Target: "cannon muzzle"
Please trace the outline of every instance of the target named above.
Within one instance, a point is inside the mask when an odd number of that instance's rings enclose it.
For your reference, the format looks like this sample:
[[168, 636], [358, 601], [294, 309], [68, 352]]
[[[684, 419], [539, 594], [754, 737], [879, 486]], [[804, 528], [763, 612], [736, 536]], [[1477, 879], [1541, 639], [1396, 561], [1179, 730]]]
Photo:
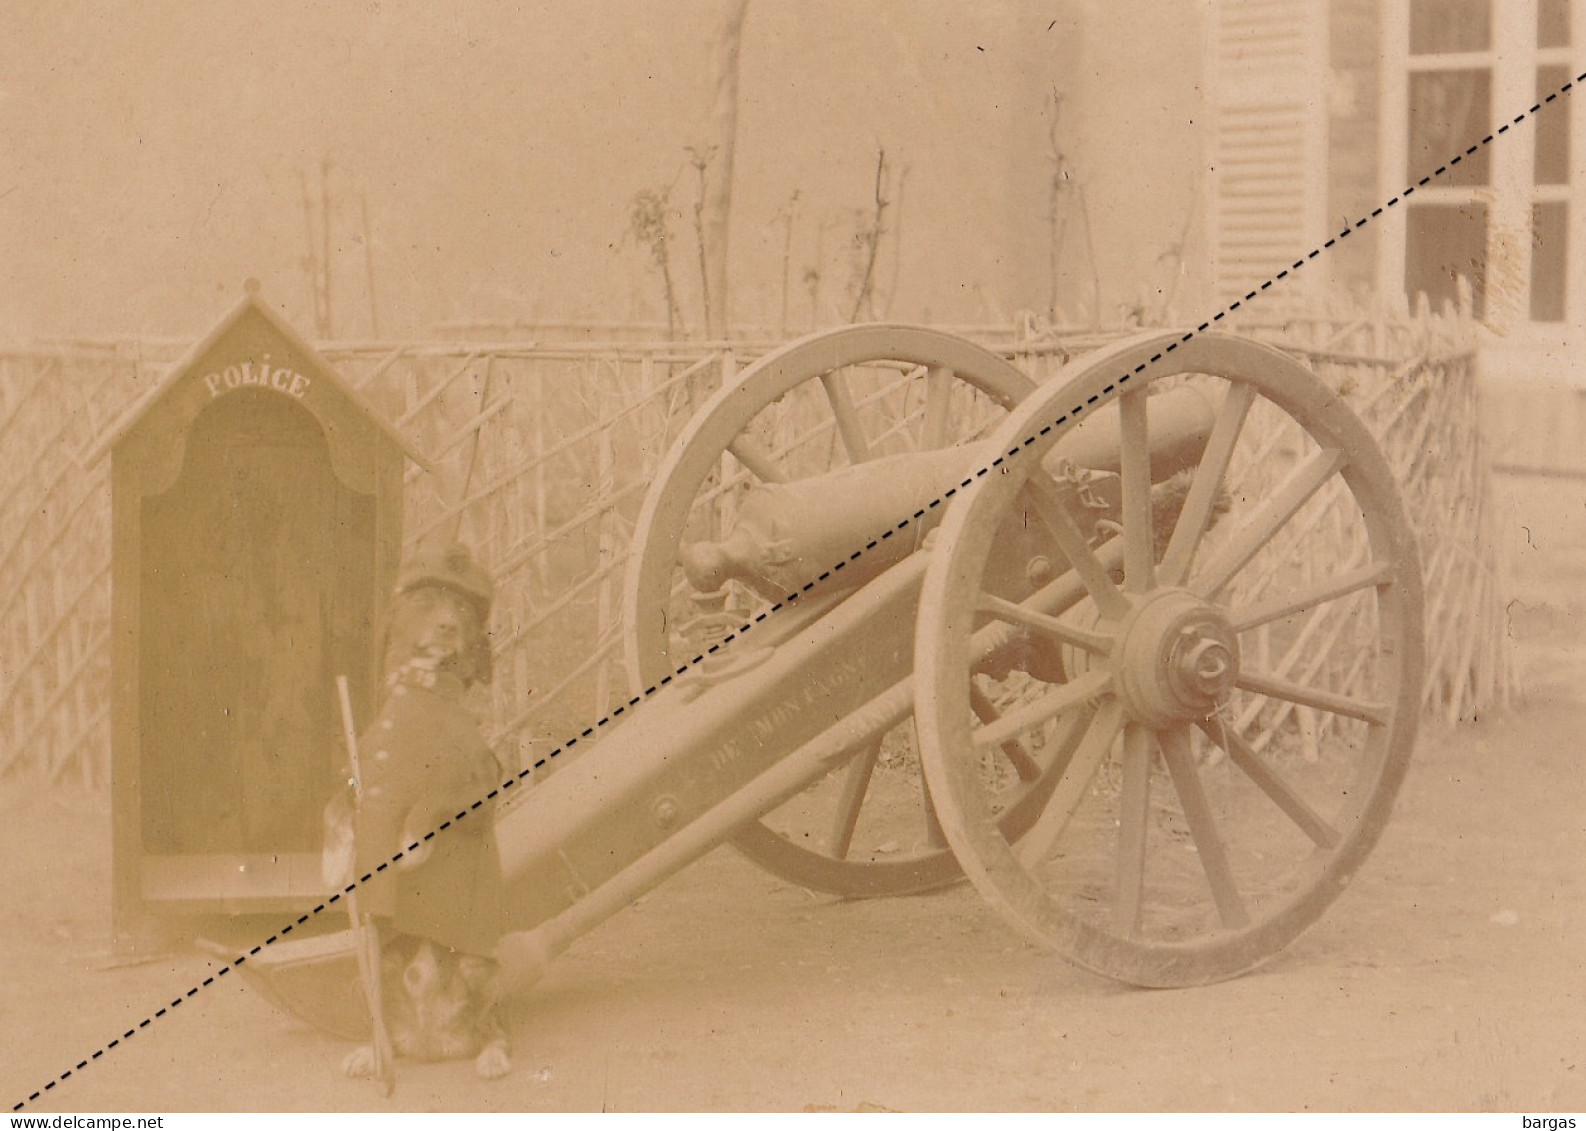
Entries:
[[[809, 585], [842, 563], [842, 585], [859, 585], [916, 550], [945, 510], [941, 500], [976, 470], [989, 464], [997, 454], [982, 441], [948, 448], [885, 457], [791, 483], [757, 485], [745, 495], [732, 529], [721, 542], [696, 542], [682, 547], [679, 560], [690, 584], [700, 593], [716, 590], [729, 580], [740, 580], [774, 601]], [[1181, 387], [1149, 397], [1148, 414], [1153, 482], [1160, 482], [1198, 462], [1215, 418], [1211, 404], [1195, 388]], [[1042, 462], [1055, 472], [1064, 462], [1092, 471], [1117, 473], [1121, 449], [1116, 413], [1088, 418], [1063, 436]]]

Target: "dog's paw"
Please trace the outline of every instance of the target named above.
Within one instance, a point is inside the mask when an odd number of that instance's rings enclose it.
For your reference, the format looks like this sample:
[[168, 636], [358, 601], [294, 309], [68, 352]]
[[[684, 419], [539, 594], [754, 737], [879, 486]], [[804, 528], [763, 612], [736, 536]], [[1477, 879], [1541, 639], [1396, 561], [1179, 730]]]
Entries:
[[377, 1075], [376, 1055], [373, 1046], [364, 1045], [355, 1049], [343, 1059], [341, 1067], [344, 1075], [353, 1078], [372, 1078]]
[[511, 1071], [512, 1066], [505, 1040], [497, 1039], [488, 1043], [476, 1057], [474, 1062], [476, 1074], [483, 1079], [499, 1079]]

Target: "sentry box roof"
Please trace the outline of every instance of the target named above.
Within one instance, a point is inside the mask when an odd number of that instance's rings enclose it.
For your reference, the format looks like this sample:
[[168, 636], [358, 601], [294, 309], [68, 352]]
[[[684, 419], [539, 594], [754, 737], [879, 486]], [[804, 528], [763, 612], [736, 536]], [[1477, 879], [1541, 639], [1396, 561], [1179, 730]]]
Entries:
[[243, 389], [258, 389], [289, 397], [314, 414], [326, 432], [333, 454], [363, 449], [370, 428], [424, 470], [433, 470], [429, 461], [379, 413], [263, 299], [251, 282], [246, 297], [124, 414], [84, 460], [89, 466], [151, 424], [179, 447], [173, 454], [180, 463], [180, 441], [200, 411], [227, 393]]

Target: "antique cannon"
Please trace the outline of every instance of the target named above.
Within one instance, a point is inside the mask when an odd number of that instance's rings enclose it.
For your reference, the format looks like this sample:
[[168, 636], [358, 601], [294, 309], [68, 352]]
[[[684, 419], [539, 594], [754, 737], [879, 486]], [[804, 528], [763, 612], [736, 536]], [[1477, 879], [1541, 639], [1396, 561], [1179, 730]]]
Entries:
[[[1356, 871], [1382, 831], [1413, 747], [1421, 680], [1421, 581], [1415, 545], [1386, 460], [1341, 397], [1293, 358], [1271, 347], [1221, 334], [1148, 333], [1096, 350], [1039, 385], [1001, 358], [949, 334], [903, 326], [857, 326], [807, 337], [751, 365], [704, 404], [664, 460], [640, 515], [628, 576], [626, 615], [633, 699], [564, 745], [555, 774], [508, 789], [498, 828], [519, 951], [547, 956], [728, 839], [765, 867], [809, 888], [856, 896], [916, 892], [966, 876], [1022, 933], [1084, 967], [1137, 985], [1182, 986], [1232, 977], [1269, 958], [1319, 917]], [[368, 1031], [343, 935], [275, 942], [244, 967], [283, 1006], [335, 1032]]]

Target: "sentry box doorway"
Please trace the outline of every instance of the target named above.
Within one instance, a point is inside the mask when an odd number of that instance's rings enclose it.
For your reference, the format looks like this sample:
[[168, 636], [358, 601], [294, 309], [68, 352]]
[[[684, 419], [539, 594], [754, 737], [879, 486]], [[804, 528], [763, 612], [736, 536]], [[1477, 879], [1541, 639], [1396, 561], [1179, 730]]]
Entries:
[[136, 947], [161, 921], [192, 914], [242, 914], [297, 910], [321, 897], [322, 812], [345, 763], [335, 677], [346, 674], [359, 718], [368, 718], [375, 691], [377, 628], [401, 555], [404, 461], [420, 457], [250, 287], [250, 294], [118, 426], [108, 443], [112, 461], [112, 786], [113, 926], [119, 947]]

